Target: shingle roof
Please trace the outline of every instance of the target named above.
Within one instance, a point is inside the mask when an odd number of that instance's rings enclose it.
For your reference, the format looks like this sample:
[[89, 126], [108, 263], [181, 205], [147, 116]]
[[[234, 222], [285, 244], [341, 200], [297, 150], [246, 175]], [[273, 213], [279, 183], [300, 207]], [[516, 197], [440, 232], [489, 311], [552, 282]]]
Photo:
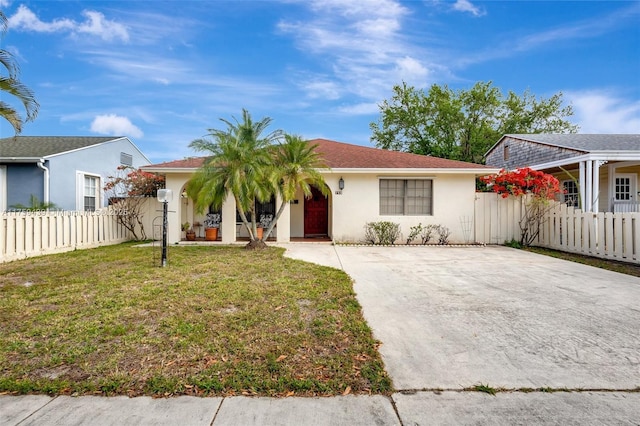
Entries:
[[121, 138], [122, 137], [95, 137], [73, 136], [18, 136], [0, 139], [0, 157], [11, 158], [26, 158], [43, 157], [66, 152], [94, 145]]
[[[323, 139], [314, 139], [307, 142], [318, 145], [316, 149], [324, 159], [327, 166], [333, 169], [462, 169], [484, 169], [489, 167], [483, 165], [434, 157], [380, 149], [355, 145]], [[205, 157], [193, 157], [147, 166], [154, 169], [195, 169], [202, 165]]]
[[315, 139], [308, 142], [318, 145], [317, 150], [324, 158], [330, 168], [378, 169], [409, 168], [432, 169], [430, 168], [445, 169], [477, 169], [488, 168], [483, 165], [428, 156], [361, 146], [321, 139]]
[[504, 136], [514, 138], [550, 145], [578, 150], [586, 152], [601, 151], [640, 151], [640, 134], [508, 134]]

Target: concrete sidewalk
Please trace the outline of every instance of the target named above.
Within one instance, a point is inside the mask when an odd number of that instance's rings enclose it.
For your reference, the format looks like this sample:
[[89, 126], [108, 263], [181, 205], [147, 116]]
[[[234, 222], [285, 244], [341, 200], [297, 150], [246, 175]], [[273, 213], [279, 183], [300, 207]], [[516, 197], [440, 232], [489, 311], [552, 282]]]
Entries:
[[516, 425], [538, 425], [639, 424], [640, 393], [593, 392], [567, 393], [500, 393], [495, 396], [476, 392], [417, 392], [410, 394], [397, 393], [391, 396], [346, 396], [327, 398], [264, 398], [242, 397], [215, 398], [181, 397], [164, 399], [116, 397], [96, 397], [0, 396], [0, 425], [5, 426], [62, 426], [85, 425], [97, 426], [172, 425], [190, 426], [263, 425], [363, 425], [463, 425], [467, 424]]

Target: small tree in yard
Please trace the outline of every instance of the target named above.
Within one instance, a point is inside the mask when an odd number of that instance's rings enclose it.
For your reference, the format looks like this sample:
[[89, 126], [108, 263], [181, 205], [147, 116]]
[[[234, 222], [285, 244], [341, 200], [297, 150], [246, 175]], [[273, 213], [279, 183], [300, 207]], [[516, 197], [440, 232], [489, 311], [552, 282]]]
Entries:
[[519, 223], [521, 231], [520, 245], [529, 246], [538, 236], [543, 219], [558, 194], [562, 193], [558, 179], [551, 175], [528, 168], [523, 168], [512, 171], [501, 170], [499, 174], [480, 178], [483, 182], [487, 184], [491, 191], [500, 194], [504, 198], [512, 196], [521, 198], [524, 205], [524, 212]]
[[[119, 166], [115, 175], [107, 177], [107, 181], [104, 190], [109, 200], [109, 204], [116, 208], [118, 222], [131, 232], [135, 240], [145, 240], [147, 239], [142, 220], [142, 208], [146, 200], [150, 197], [155, 197], [158, 189], [164, 188], [166, 179], [162, 176], [147, 172], [128, 166]], [[138, 228], [141, 235], [138, 235]]]
[[[279, 130], [264, 134], [272, 119], [267, 117], [255, 122], [248, 111], [243, 109], [242, 119], [220, 120], [226, 125], [226, 129], [210, 129], [207, 137], [191, 141], [190, 148], [210, 154], [202, 167], [198, 169], [186, 187], [188, 195], [194, 199], [196, 210], [202, 212], [211, 205], [215, 208], [220, 208], [227, 197], [232, 195], [235, 199], [237, 211], [251, 239], [245, 248], [250, 249], [261, 249], [266, 247], [264, 241], [268, 238], [286, 206], [295, 196], [299, 188], [306, 197], [310, 195], [312, 185], [320, 189], [323, 194], [328, 195], [328, 190], [318, 169], [327, 168], [315, 150], [316, 146], [306, 142], [298, 136], [289, 135]], [[265, 202], [277, 195], [281, 196], [281, 203], [274, 218], [270, 220], [261, 239], [257, 234], [257, 226], [260, 222], [257, 212], [257, 201]]]

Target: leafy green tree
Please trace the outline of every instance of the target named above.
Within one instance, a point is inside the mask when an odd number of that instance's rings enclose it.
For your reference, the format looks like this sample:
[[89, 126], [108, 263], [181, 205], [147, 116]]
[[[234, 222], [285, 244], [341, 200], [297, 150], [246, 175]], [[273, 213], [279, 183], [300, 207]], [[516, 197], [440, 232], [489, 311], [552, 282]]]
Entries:
[[393, 96], [379, 105], [381, 115], [378, 121], [370, 124], [372, 132], [371, 139], [378, 147], [477, 163], [483, 163], [485, 152], [505, 133], [573, 133], [578, 128], [566, 119], [574, 114], [571, 106], [563, 106], [562, 94], [558, 93], [547, 99], [537, 98], [526, 90], [521, 97], [510, 91], [506, 97], [490, 82], [478, 82], [471, 89], [455, 91], [446, 86], [432, 85], [427, 92], [402, 83], [393, 87]]
[[206, 152], [210, 154], [202, 167], [197, 170], [194, 176], [187, 184], [187, 193], [193, 199], [197, 212], [202, 213], [211, 205], [218, 210], [230, 193], [234, 198], [239, 215], [250, 236], [249, 248], [265, 244], [257, 237], [256, 201], [264, 202], [269, 201], [274, 192], [269, 179], [272, 165], [271, 146], [283, 137], [280, 129], [263, 136], [272, 119], [267, 117], [257, 122], [253, 121], [247, 110], [243, 109], [241, 122], [233, 117], [233, 122], [223, 119], [219, 119], [226, 125], [226, 129], [209, 129], [208, 138], [193, 140], [189, 146], [199, 152]]
[[[6, 71], [7, 75], [0, 75], [0, 91], [5, 92], [17, 98], [23, 105], [26, 111], [26, 120], [9, 104], [3, 100], [0, 100], [0, 115], [10, 123], [14, 129], [16, 135], [21, 133], [24, 122], [33, 121], [36, 117], [39, 109], [39, 105], [35, 98], [34, 93], [18, 79], [19, 73], [19, 66], [11, 53], [3, 49], [0, 49], [0, 63]], [[0, 11], [0, 38], [3, 37], [7, 30], [7, 19], [3, 12]]]
[[322, 176], [318, 170], [327, 167], [319, 154], [315, 151], [317, 144], [309, 144], [299, 136], [286, 134], [284, 142], [274, 147], [272, 168], [270, 172], [270, 184], [274, 191], [280, 195], [281, 203], [274, 219], [263, 234], [264, 241], [268, 238], [287, 204], [294, 199], [298, 188], [302, 190], [305, 197], [311, 196], [311, 186], [317, 187], [325, 196], [329, 196], [329, 191]]

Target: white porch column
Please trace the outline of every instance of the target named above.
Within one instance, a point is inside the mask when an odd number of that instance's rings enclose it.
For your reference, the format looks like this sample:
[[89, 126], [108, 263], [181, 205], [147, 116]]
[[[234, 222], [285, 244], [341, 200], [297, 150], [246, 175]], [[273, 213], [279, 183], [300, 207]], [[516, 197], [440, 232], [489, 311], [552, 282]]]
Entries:
[[[167, 244], [174, 244], [181, 241], [182, 233], [181, 221], [182, 217], [182, 204], [181, 191], [185, 182], [184, 177], [175, 177], [170, 175], [166, 177], [165, 187], [173, 192], [173, 198], [168, 204], [168, 217], [167, 240]], [[162, 204], [156, 201], [155, 201], [157, 213], [156, 216], [162, 216]], [[162, 221], [156, 221], [156, 223], [161, 225]]]
[[593, 160], [586, 160], [586, 186], [585, 191], [586, 193], [585, 212], [591, 212], [593, 207], [593, 197], [592, 199], [593, 191]]
[[580, 206], [583, 211], [587, 211], [586, 208], [586, 187], [585, 180], [586, 182], [585, 169], [585, 162], [581, 161], [579, 164], [579, 186], [580, 202]]
[[229, 193], [225, 201], [223, 202], [222, 209], [221, 233], [221, 239], [222, 243], [232, 243], [236, 241], [236, 204], [235, 199], [232, 193]]
[[592, 213], [599, 213], [599, 181], [600, 179], [599, 174], [599, 170], [601, 162], [597, 160], [593, 162], [593, 204]]
[[[276, 241], [280, 243], [285, 243], [290, 241], [290, 231], [291, 227], [290, 218], [290, 204], [287, 202], [277, 224], [277, 230]], [[276, 198], [276, 209], [282, 203], [282, 199], [279, 193]]]

